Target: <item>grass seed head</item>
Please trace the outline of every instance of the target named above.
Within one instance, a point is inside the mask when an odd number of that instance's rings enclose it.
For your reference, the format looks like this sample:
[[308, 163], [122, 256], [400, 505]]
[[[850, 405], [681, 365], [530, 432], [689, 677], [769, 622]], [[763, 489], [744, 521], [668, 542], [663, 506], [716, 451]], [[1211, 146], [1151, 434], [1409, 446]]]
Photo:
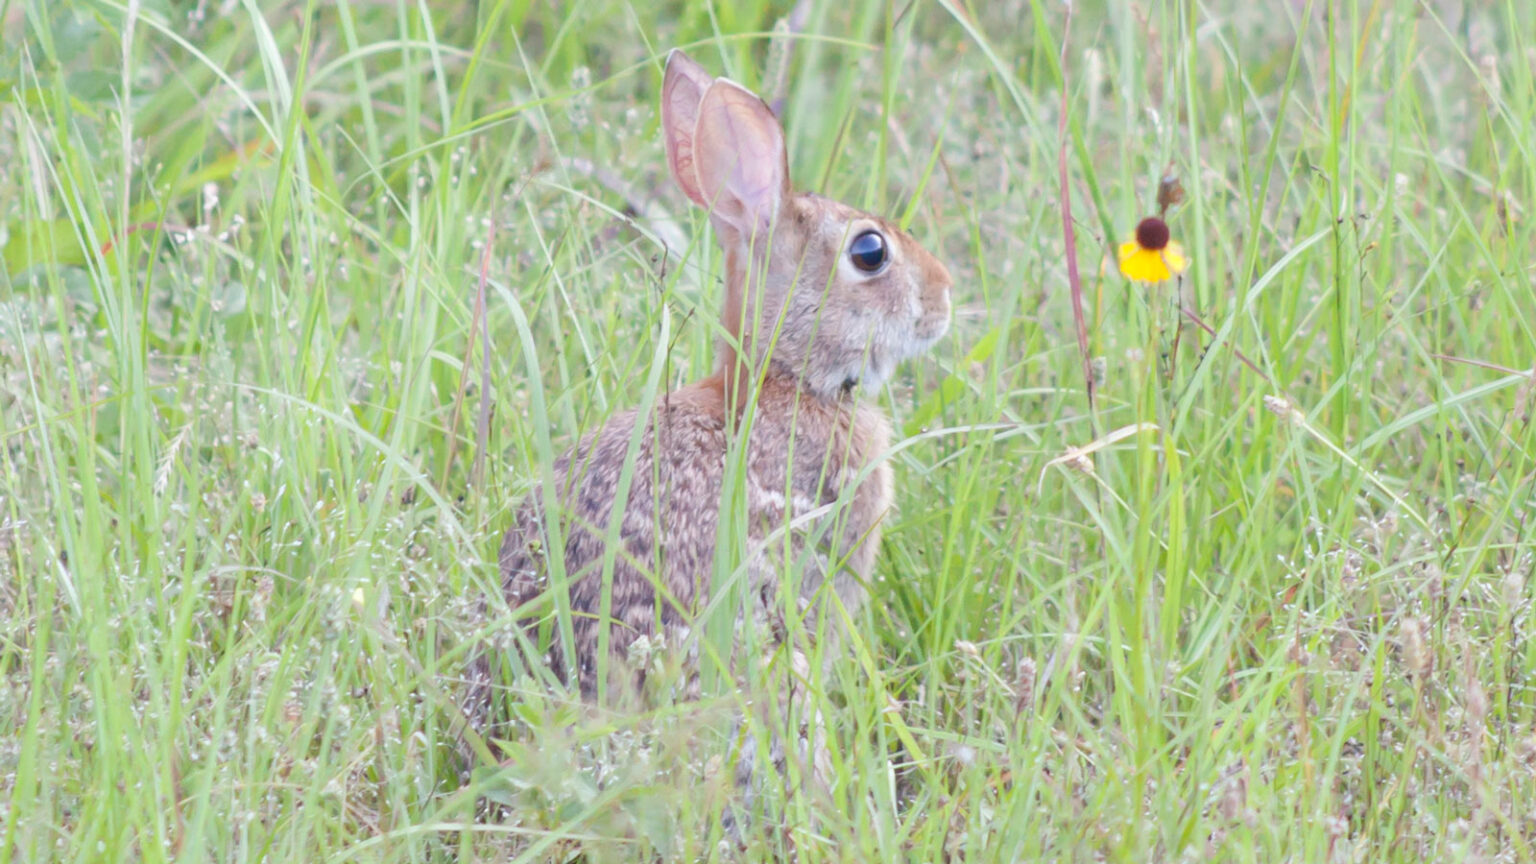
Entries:
[[1424, 678], [1429, 672], [1432, 665], [1432, 656], [1427, 638], [1425, 621], [1418, 617], [1405, 617], [1400, 624], [1400, 645], [1402, 653], [1402, 659], [1408, 673], [1415, 678]]

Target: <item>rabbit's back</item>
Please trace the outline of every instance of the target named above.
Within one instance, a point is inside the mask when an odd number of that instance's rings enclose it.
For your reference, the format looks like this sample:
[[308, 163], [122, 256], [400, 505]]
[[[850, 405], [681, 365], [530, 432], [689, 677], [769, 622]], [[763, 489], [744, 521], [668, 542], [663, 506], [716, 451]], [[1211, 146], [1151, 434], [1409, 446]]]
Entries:
[[[861, 478], [863, 467], [887, 446], [888, 427], [879, 412], [809, 398], [792, 386], [770, 381], [763, 387], [747, 432], [744, 468], [749, 585], [755, 605], [775, 605], [776, 588], [787, 566], [795, 568], [801, 597], [817, 591], [828, 571], [841, 571], [835, 589], [847, 606], [857, 607], [880, 535], [879, 520], [890, 504], [891, 478], [883, 464]], [[710, 595], [728, 442], [723, 392], [718, 379], [710, 379], [664, 396], [641, 435], [617, 536], [609, 603], [611, 669], [621, 669], [637, 637], [689, 626]], [[578, 682], [587, 696], [594, 690], [602, 602], [605, 541], [638, 414], [630, 410], [619, 415], [554, 463], [555, 497], [564, 509], [563, 565], [567, 574]], [[515, 610], [543, 594], [548, 587], [549, 561], [543, 491], [535, 490], [522, 502], [498, 556], [507, 604]], [[564, 680], [570, 680], [558, 642], [553, 642], [547, 661]], [[844, 507], [834, 506], [850, 484], [858, 484]]]
[[[620, 521], [610, 589], [610, 652], [623, 659], [637, 637], [685, 624], [706, 592], [714, 548], [727, 435], [718, 393], [697, 385], [664, 396], [638, 440], [627, 499]], [[631, 410], [618, 415], [555, 462], [555, 496], [563, 508], [563, 562], [569, 586], [577, 677], [584, 692], [593, 690], [603, 588], [605, 541], [639, 414]], [[542, 594], [549, 585], [543, 490], [536, 489], [523, 501], [501, 547], [499, 561], [507, 603], [514, 610]], [[548, 658], [558, 675], [567, 678], [558, 644]]]

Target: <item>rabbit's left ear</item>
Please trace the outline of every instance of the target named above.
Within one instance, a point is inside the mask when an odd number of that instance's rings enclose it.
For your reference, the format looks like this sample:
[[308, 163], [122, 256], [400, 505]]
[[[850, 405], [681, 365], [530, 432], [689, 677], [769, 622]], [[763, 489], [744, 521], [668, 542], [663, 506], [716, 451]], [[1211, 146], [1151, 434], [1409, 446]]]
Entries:
[[727, 227], [735, 231], [745, 243], [755, 236], [766, 242], [772, 224], [790, 193], [786, 147], [781, 125], [768, 106], [756, 94], [727, 79], [716, 79], [698, 105], [692, 155], [700, 191], [718, 229]]
[[709, 203], [701, 193], [694, 161], [694, 138], [700, 103], [715, 79], [681, 50], [675, 49], [668, 56], [661, 96], [664, 140], [669, 169], [675, 181], [689, 199], [708, 209]]

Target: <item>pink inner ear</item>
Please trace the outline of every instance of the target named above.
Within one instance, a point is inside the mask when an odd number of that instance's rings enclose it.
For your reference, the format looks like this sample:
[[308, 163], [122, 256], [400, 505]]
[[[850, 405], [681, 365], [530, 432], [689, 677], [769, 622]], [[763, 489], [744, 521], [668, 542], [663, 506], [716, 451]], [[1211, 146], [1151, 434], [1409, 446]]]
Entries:
[[669, 54], [662, 91], [662, 115], [665, 145], [669, 167], [675, 181], [686, 195], [698, 205], [708, 207], [708, 202], [701, 193], [694, 158], [694, 138], [700, 101], [714, 80], [700, 66], [678, 49]]
[[781, 127], [769, 108], [757, 95], [726, 79], [718, 79], [708, 89], [698, 107], [698, 122], [693, 138], [693, 156], [700, 189], [714, 214], [746, 237], [755, 232], [765, 237], [788, 192], [787, 160]]

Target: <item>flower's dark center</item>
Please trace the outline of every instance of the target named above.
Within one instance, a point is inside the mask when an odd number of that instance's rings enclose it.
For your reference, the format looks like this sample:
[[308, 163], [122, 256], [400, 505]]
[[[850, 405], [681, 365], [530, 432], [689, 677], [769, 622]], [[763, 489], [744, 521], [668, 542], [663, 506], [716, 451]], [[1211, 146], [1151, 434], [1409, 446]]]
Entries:
[[1170, 240], [1170, 229], [1164, 221], [1156, 217], [1149, 217], [1142, 220], [1136, 228], [1135, 237], [1137, 243], [1141, 248], [1153, 251], [1159, 251], [1165, 248]]

